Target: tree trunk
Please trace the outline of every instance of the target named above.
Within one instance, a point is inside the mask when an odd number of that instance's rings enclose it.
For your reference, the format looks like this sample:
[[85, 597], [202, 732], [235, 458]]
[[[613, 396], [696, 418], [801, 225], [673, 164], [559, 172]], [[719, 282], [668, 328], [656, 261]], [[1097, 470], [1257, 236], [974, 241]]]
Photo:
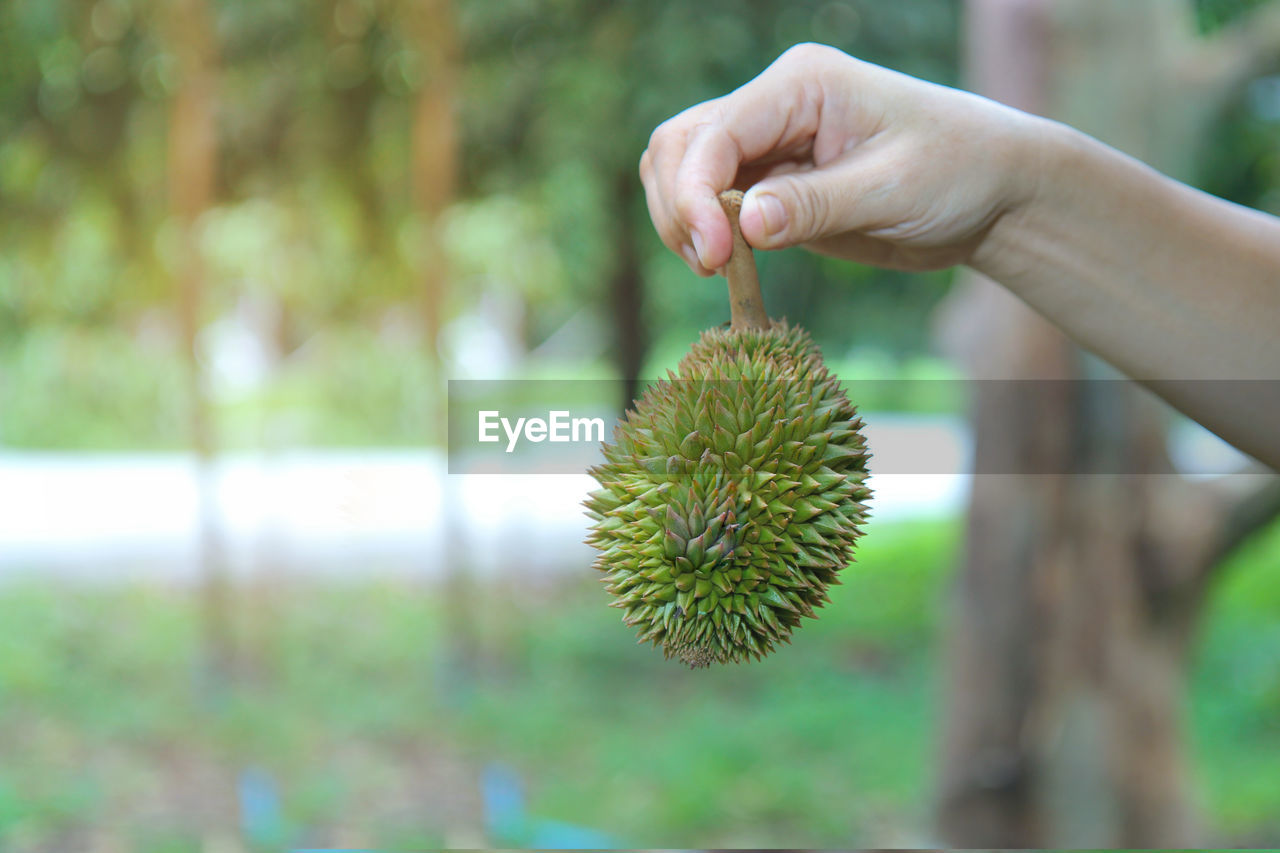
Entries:
[[[202, 669], [198, 672], [204, 709], [216, 714], [224, 708], [240, 663], [235, 634], [233, 591], [227, 568], [215, 486], [216, 443], [205, 376], [197, 349], [205, 298], [207, 270], [199, 238], [199, 219], [214, 203], [218, 161], [217, 123], [218, 79], [214, 21], [204, 0], [177, 0], [164, 11], [164, 39], [178, 61], [180, 80], [172, 102], [168, 128], [167, 179], [170, 210], [175, 220], [181, 245], [177, 285], [177, 310], [187, 377], [189, 430], [197, 473], [198, 551], [203, 653]], [[213, 784], [193, 827], [208, 839], [217, 839], [225, 826], [235, 823], [236, 810], [233, 757], [222, 756], [211, 769]]]
[[639, 379], [647, 349], [647, 340], [643, 318], [643, 280], [640, 268], [640, 255], [637, 236], [640, 226], [636, 219], [638, 200], [638, 183], [631, 169], [617, 175], [614, 197], [618, 213], [615, 234], [614, 268], [611, 284], [614, 317], [616, 366], [623, 381], [621, 409], [629, 408], [639, 393]]
[[[461, 59], [459, 42], [452, 0], [429, 0], [423, 3], [409, 2], [404, 5], [407, 21], [427, 70], [416, 97], [412, 129], [412, 185], [415, 207], [422, 221], [421, 243], [424, 256], [420, 268], [423, 317], [429, 351], [436, 365], [440, 364], [439, 339], [447, 296], [448, 273], [439, 234], [439, 219], [456, 194], [458, 163], [458, 136], [455, 102]], [[437, 430], [433, 438], [443, 438], [445, 421], [442, 413], [433, 427]]]
[[[1159, 408], [1144, 391], [1099, 378], [1110, 375], [1013, 296], [974, 275], [959, 288], [948, 309], [951, 338], [967, 348], [974, 382], [975, 472], [963, 562], [953, 591], [938, 824], [947, 844], [958, 847], [1112, 847], [1198, 846], [1200, 834], [1189, 797], [1181, 718], [1186, 652], [1207, 573], [1196, 560], [1213, 551], [1212, 515], [1169, 470]], [[1193, 161], [1205, 110], [1177, 106], [1182, 79], [1170, 70], [1196, 48], [1188, 5], [1167, 0], [970, 0], [968, 28], [971, 87], [993, 98], [1064, 121], [1171, 172]]]
[[[425, 339], [433, 372], [432, 383], [434, 404], [428, 439], [442, 446], [447, 436], [447, 379], [439, 342], [448, 298], [449, 274], [439, 220], [456, 196], [459, 155], [456, 101], [461, 64], [461, 50], [453, 0], [405, 1], [402, 13], [428, 71], [417, 94], [412, 127], [412, 182], [415, 209], [421, 223], [420, 291]], [[443, 690], [447, 693], [466, 689], [478, 666], [479, 652], [474, 585], [464, 543], [459, 541], [461, 502], [455, 493], [458, 483], [456, 477], [442, 477], [442, 541], [431, 549], [442, 556], [446, 572], [441, 591], [444, 607], [446, 645], [443, 663]]]
[[179, 259], [177, 305], [188, 387], [188, 424], [197, 467], [199, 530], [198, 554], [207, 664], [206, 685], [215, 697], [223, 690], [235, 666], [230, 580], [227, 576], [215, 497], [213, 464], [216, 451], [205, 377], [198, 354], [198, 336], [204, 299], [206, 271], [198, 233], [198, 219], [213, 203], [217, 169], [216, 90], [217, 84], [215, 30], [204, 0], [179, 0], [170, 8], [165, 34], [178, 60], [181, 78], [173, 101], [169, 127], [167, 174], [170, 206], [177, 223], [182, 248]]

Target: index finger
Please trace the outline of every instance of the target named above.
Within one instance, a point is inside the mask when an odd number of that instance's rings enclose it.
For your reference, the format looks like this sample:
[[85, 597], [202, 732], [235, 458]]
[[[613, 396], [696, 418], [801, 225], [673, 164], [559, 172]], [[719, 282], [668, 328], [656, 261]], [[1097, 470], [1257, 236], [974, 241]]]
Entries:
[[715, 269], [726, 263], [731, 252], [732, 240], [729, 225], [717, 199], [720, 192], [732, 187], [741, 165], [811, 149], [820, 124], [823, 90], [815, 60], [834, 50], [817, 46], [799, 46], [786, 52], [757, 77], [710, 105], [689, 133], [681, 161], [674, 174], [674, 186], [660, 188], [663, 196], [673, 200], [672, 206], [681, 228], [689, 231], [704, 267]]
[[709, 269], [717, 269], [727, 263], [732, 249], [732, 237], [728, 221], [718, 200], [719, 193], [732, 186], [741, 162], [740, 149], [722, 124], [707, 124], [701, 126], [693, 133], [675, 175], [671, 196], [674, 200], [675, 214], [688, 230], [702, 265]]

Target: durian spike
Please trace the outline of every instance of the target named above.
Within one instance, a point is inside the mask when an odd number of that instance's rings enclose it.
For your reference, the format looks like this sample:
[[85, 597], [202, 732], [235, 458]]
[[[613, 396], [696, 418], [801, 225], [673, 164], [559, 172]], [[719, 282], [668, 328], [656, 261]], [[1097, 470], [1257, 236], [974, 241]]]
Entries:
[[733, 237], [733, 249], [729, 260], [721, 271], [727, 278], [731, 307], [731, 329], [769, 329], [771, 324], [764, 308], [756, 265], [751, 248], [742, 236], [739, 225], [739, 216], [744, 194], [739, 190], [728, 190], [719, 194], [718, 199], [728, 218]]

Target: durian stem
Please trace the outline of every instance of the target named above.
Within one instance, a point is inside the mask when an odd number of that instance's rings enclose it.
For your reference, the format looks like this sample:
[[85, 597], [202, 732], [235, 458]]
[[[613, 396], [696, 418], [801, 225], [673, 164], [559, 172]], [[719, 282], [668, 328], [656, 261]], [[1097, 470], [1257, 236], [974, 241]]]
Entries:
[[739, 227], [739, 216], [744, 194], [738, 190], [728, 190], [719, 194], [719, 200], [729, 220], [733, 237], [733, 249], [729, 260], [721, 271], [727, 278], [731, 309], [731, 329], [768, 329], [771, 324], [764, 308], [757, 270], [752, 250], [743, 237]]

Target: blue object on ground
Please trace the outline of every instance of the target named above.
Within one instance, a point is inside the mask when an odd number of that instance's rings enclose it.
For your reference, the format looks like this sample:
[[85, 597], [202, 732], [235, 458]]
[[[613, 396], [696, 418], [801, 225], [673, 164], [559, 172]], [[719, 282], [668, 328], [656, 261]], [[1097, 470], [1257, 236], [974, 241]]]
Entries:
[[616, 849], [621, 846], [616, 839], [600, 831], [563, 822], [538, 818], [527, 814], [521, 780], [514, 770], [505, 764], [494, 762], [484, 768], [481, 781], [485, 828], [490, 840], [517, 847], [545, 849]]
[[240, 772], [237, 782], [241, 829], [244, 838], [255, 844], [279, 844], [284, 833], [284, 822], [280, 806], [280, 798], [275, 781], [267, 771], [257, 767], [249, 767]]

